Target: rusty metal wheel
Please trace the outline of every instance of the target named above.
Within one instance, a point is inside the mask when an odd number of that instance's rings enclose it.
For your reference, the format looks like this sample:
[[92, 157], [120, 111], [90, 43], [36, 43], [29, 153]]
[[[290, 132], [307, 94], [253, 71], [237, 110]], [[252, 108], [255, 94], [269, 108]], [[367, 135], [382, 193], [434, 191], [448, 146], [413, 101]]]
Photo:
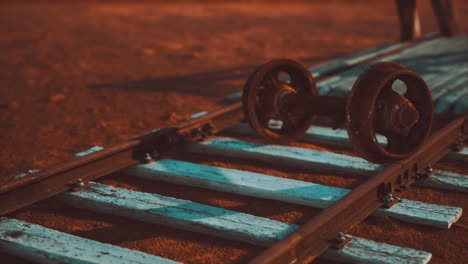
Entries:
[[[416, 151], [429, 135], [432, 126], [433, 110], [433, 105], [431, 93], [423, 79], [416, 74], [395, 63], [383, 62], [374, 65], [359, 76], [353, 86], [347, 102], [346, 119], [347, 131], [352, 144], [359, 154], [370, 161], [381, 163], [406, 158]], [[387, 142], [378, 142], [377, 134], [385, 136]]]
[[313, 121], [314, 115], [308, 111], [285, 106], [285, 98], [289, 99], [306, 95], [316, 95], [317, 91], [315, 82], [311, 74], [307, 68], [298, 61], [290, 59], [277, 59], [260, 66], [249, 77], [244, 87], [242, 100], [245, 116], [250, 125], [260, 134], [264, 137], [275, 142], [285, 143], [296, 139], [302, 136], [310, 126]]

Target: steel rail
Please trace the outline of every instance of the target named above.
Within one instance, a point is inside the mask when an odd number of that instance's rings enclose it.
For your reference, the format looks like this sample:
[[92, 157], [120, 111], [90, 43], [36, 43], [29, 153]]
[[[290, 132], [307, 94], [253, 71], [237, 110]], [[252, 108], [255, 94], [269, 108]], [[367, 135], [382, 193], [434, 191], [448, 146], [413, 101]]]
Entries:
[[408, 159], [394, 163], [359, 186], [333, 205], [314, 217], [299, 229], [263, 252], [251, 261], [252, 264], [281, 263], [308, 263], [314, 260], [328, 248], [339, 244], [340, 234], [345, 233], [363, 220], [377, 209], [385, 205], [394, 193], [402, 191], [414, 182], [422, 177], [428, 176], [430, 166], [452, 151], [455, 144], [468, 138], [468, 115], [453, 121], [436, 133], [416, 152]]
[[[152, 131], [142, 136], [103, 150], [70, 160], [56, 165], [39, 172], [24, 176], [18, 179], [6, 178], [0, 179], [0, 215], [6, 214], [68, 190], [78, 188], [84, 183], [91, 181], [132, 165], [142, 162], [146, 153], [163, 152], [183, 142], [198, 140], [202, 140], [206, 137], [219, 132], [235, 124], [243, 119], [243, 111], [241, 102], [229, 106], [196, 119], [188, 121], [172, 127]], [[379, 58], [396, 53], [419, 44], [426, 40], [438, 37], [434, 34], [433, 36], [419, 39], [405, 44], [397, 48], [352, 64], [347, 65], [326, 72], [317, 77], [316, 80], [321, 80], [335, 74], [348, 70], [353, 67], [364, 64]]]
[[239, 111], [240, 105], [236, 104], [191, 121], [172, 127], [155, 130], [142, 136], [109, 148], [64, 162], [37, 173], [7, 182], [0, 187], [0, 215], [3, 215], [70, 189], [80, 187], [81, 183], [90, 181], [143, 161], [146, 153], [152, 154], [156, 152], [161, 153], [178, 144], [186, 141], [199, 140], [207, 136], [218, 132], [238, 122], [243, 118], [242, 111]]

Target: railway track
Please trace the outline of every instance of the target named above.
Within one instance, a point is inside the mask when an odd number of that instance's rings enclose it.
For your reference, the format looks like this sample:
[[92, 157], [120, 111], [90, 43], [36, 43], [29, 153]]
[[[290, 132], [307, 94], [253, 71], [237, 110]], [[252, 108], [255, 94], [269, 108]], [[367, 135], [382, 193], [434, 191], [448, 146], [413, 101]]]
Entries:
[[[370, 215], [377, 220], [389, 218], [434, 230], [448, 229], [461, 218], [462, 212], [460, 207], [433, 204], [404, 198], [411, 185], [439, 190], [464, 193], [468, 191], [467, 175], [433, 168], [438, 161], [443, 159], [462, 164], [468, 156], [464, 143], [468, 135], [468, 120], [465, 114], [468, 106], [466, 94], [468, 83], [466, 78], [468, 37], [464, 36], [448, 39], [431, 36], [407, 43], [383, 46], [332, 61], [311, 69], [318, 81], [319, 94], [346, 95], [351, 84], [366, 67], [378, 61], [392, 61], [400, 63], [421, 75], [431, 88], [436, 112], [452, 116], [451, 121], [435, 132], [421, 148], [407, 159], [384, 165], [371, 163], [357, 156], [349, 149], [350, 143], [344, 130], [334, 130], [325, 126], [313, 126], [299, 142], [289, 145], [266, 144], [244, 123], [241, 105], [237, 103], [216, 112], [197, 115], [194, 119], [173, 127], [154, 130], [140, 137], [112, 147], [104, 148], [97, 147], [76, 154], [77, 158], [42, 171], [31, 171], [3, 181], [0, 190], [0, 211], [3, 216], [0, 222], [0, 250], [34, 262], [97, 263], [174, 263], [170, 259], [83, 238], [22, 221], [10, 216], [20, 209], [52, 197], [69, 207], [197, 233], [257, 246], [267, 249], [251, 259], [252, 263], [303, 263], [320, 258], [333, 261], [359, 263], [427, 263], [431, 258], [430, 252], [375, 241], [346, 234]], [[125, 180], [119, 184], [120, 177], [111, 186], [96, 180], [116, 172], [143, 184], [164, 184], [188, 186], [186, 190], [198, 189], [251, 197], [252, 201], [264, 199], [306, 208], [317, 208], [315, 216], [299, 225], [275, 220], [270, 217], [255, 215], [255, 209], [244, 212], [151, 192], [126, 188]], [[323, 174], [344, 176], [353, 179], [353, 183], [341, 184], [348, 188], [313, 182], [322, 181]], [[294, 174], [301, 171], [302, 178], [287, 177], [288, 173]], [[276, 172], [256, 170], [257, 166], [261, 168], [272, 167]], [[246, 170], [235, 161], [248, 162]], [[230, 95], [229, 100], [236, 100], [236, 95]]]

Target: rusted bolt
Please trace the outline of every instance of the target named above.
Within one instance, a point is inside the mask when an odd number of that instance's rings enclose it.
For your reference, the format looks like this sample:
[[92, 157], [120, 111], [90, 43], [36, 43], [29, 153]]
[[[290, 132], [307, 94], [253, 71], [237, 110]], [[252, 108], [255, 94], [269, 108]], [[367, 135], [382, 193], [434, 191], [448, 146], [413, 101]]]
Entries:
[[339, 232], [336, 237], [335, 240], [338, 242], [344, 242], [346, 239], [346, 237], [344, 233], [343, 232]]
[[144, 157], [144, 162], [147, 163], [151, 163], [153, 160], [150, 154], [148, 153], [146, 153]]
[[433, 169], [430, 165], [425, 168], [425, 173], [427, 176], [431, 176], [433, 173]]
[[393, 195], [394, 194], [389, 193], [391, 194], [386, 194], [383, 198], [384, 203], [386, 204], [390, 204], [395, 201], [395, 199]]
[[76, 185], [78, 187], [83, 187], [85, 184], [82, 179], [78, 179]]
[[208, 133], [212, 133], [213, 129], [214, 129], [214, 125], [211, 123], [205, 123], [207, 124], [203, 125], [202, 130], [203, 132]]

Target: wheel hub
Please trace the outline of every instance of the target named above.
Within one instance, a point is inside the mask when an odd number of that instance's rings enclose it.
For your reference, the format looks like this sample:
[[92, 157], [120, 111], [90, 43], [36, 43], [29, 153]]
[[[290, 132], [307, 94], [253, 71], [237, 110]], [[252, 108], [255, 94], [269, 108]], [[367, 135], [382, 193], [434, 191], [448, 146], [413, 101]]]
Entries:
[[404, 97], [394, 92], [389, 92], [391, 93], [386, 93], [385, 97], [378, 101], [375, 116], [375, 120], [376, 130], [379, 132], [390, 132], [400, 134], [404, 131], [409, 129], [415, 125], [419, 120], [419, 113], [413, 103]]

